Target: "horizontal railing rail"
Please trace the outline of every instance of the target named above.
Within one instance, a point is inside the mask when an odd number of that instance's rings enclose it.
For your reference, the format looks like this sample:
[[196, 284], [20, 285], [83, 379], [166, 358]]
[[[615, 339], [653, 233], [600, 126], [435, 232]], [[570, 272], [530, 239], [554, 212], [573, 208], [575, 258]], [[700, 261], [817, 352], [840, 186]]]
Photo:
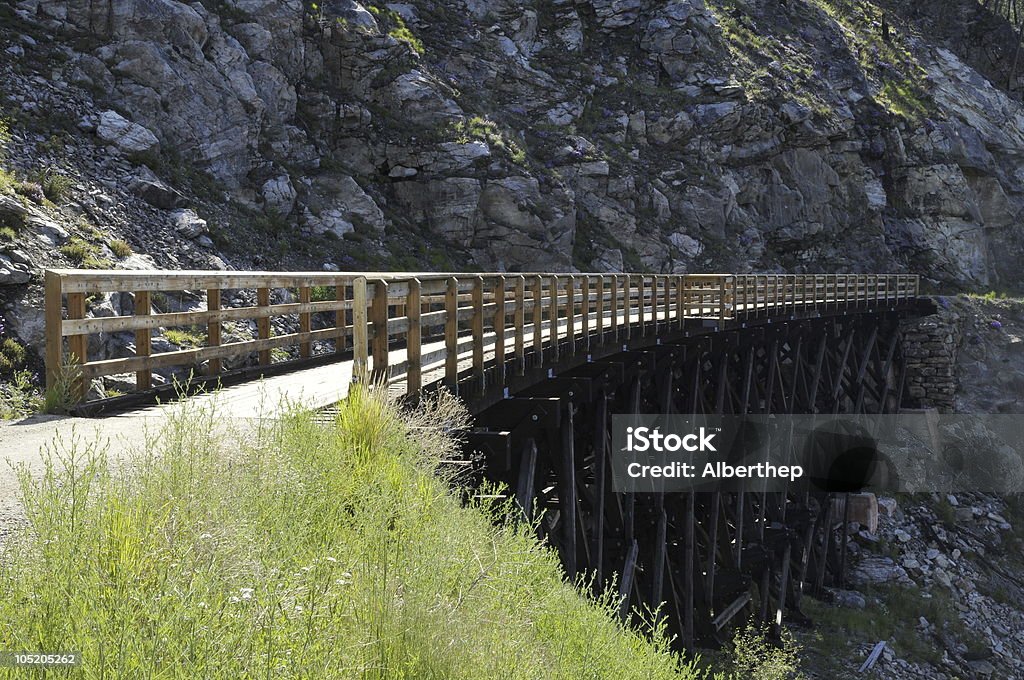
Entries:
[[[556, 364], [565, 356], [589, 351], [594, 343], [617, 342], [682, 327], [686, 319], [703, 319], [719, 324], [765, 316], [879, 306], [918, 297], [919, 277], [906, 274], [708, 274], [390, 273], [46, 270], [46, 380], [51, 387], [66, 376], [63, 365], [76, 364], [75, 393], [81, 399], [89, 380], [134, 373], [134, 389], [144, 391], [153, 387], [153, 373], [162, 369], [187, 369], [215, 377], [224, 372], [226, 360], [263, 366], [325, 354], [351, 355], [352, 381], [403, 381], [411, 394], [431, 382], [441, 381], [454, 386], [467, 377], [483, 383], [485, 370], [496, 371], [495, 381], [505, 381], [507, 370], [522, 374], [528, 365]], [[128, 356], [96, 357], [89, 342], [118, 334], [130, 334], [135, 348]], [[155, 335], [181, 328], [176, 348], [153, 353]], [[117, 294], [121, 314], [110, 315], [112, 305], [97, 305], [95, 296]], [[193, 309], [170, 303], [187, 294]]]

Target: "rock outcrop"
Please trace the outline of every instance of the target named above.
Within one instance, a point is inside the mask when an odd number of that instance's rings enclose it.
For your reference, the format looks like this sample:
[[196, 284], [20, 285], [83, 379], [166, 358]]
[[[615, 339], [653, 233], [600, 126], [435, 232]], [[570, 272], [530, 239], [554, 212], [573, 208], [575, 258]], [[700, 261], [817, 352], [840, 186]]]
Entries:
[[[608, 268], [618, 264], [660, 271], [737, 268], [755, 270], [918, 270], [940, 284], [974, 287], [1017, 286], [1022, 245], [1015, 221], [1024, 197], [1024, 176], [1017, 172], [1024, 149], [1024, 113], [1018, 101], [989, 82], [951, 50], [916, 38], [912, 19], [889, 7], [884, 42], [863, 9], [709, 0], [590, 0], [578, 3], [434, 2], [395, 4], [253, 0], [193, 3], [135, 0], [107, 5], [81, 0], [23, 0], [16, 5], [19, 19], [67, 44], [63, 73], [91, 96], [95, 135], [131, 158], [167, 154], [210, 175], [240, 204], [264, 211], [294, 235], [342, 237], [327, 260], [340, 260], [362, 229], [385, 259], [412, 241], [460, 251], [480, 268]], [[182, 207], [182, 202], [144, 179], [137, 190], [156, 206]]]

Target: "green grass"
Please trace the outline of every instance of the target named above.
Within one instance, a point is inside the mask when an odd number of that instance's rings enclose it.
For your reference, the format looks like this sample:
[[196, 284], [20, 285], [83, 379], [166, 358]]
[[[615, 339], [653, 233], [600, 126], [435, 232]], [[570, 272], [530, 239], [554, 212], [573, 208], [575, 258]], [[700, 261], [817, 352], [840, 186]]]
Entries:
[[666, 650], [666, 641], [619, 623], [612, 600], [596, 602], [563, 580], [556, 553], [537, 542], [530, 527], [495, 522], [494, 511], [463, 507], [437, 472], [438, 460], [453, 454], [453, 442], [443, 428], [461, 426], [465, 417], [448, 401], [402, 416], [383, 398], [357, 390], [341, 407], [334, 422], [323, 424], [298, 410], [240, 435], [213, 411], [187, 402], [161, 435], [115, 470], [108, 467], [102, 449], [81, 442], [50, 452], [43, 477], [35, 481], [20, 472], [28, 527], [12, 538], [0, 563], [0, 649], [81, 650], [84, 660], [81, 677], [529, 678], [693, 678], [691, 666]]
[[473, 116], [467, 120], [457, 122], [452, 125], [452, 132], [459, 143], [466, 143], [476, 140], [486, 141], [489, 147], [505, 154], [514, 163], [522, 165], [526, 160], [526, 152], [513, 141], [504, 136], [495, 122], [480, 116]]
[[102, 255], [99, 247], [79, 237], [71, 237], [60, 249], [61, 254], [77, 266], [88, 269], [107, 269], [112, 268], [113, 264], [110, 260]]
[[0, 420], [6, 420], [23, 417], [39, 410], [42, 403], [39, 389], [32, 383], [32, 375], [30, 371], [22, 369], [14, 371], [9, 380], [0, 380]]
[[200, 347], [206, 344], [207, 335], [205, 330], [197, 326], [188, 328], [168, 329], [164, 331], [164, 337], [170, 342], [183, 348]]
[[936, 627], [972, 648], [979, 643], [961, 622], [950, 593], [939, 588], [933, 589], [927, 598], [918, 588], [895, 585], [875, 586], [867, 591], [868, 606], [864, 610], [836, 607], [808, 598], [802, 601], [801, 608], [815, 623], [816, 643], [811, 647], [826, 660], [838, 664], [837, 668], [845, 668], [852, 645], [892, 639], [894, 651], [902, 658], [942, 666], [942, 650], [930, 635], [917, 629], [919, 617], [923, 617]]
[[130, 256], [133, 252], [132, 247], [125, 241], [120, 239], [116, 239], [109, 242], [108, 246], [115, 256], [122, 258]]
[[59, 172], [58, 170], [48, 167], [34, 173], [32, 179], [37, 184], [41, 187], [45, 197], [54, 203], [60, 203], [68, 194], [74, 183], [72, 178]]

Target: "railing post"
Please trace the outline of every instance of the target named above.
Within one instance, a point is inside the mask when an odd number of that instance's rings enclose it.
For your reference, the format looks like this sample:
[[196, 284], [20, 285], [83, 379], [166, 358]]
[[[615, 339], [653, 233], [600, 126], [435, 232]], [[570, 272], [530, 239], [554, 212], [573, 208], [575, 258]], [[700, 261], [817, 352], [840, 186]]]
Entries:
[[525, 376], [525, 276], [521, 275], [516, 278], [515, 285], [515, 308], [514, 313], [515, 335], [515, 371], [517, 376]]
[[591, 304], [590, 277], [585, 275], [581, 277], [581, 330], [584, 352], [590, 352], [590, 326], [589, 319]]
[[55, 388], [59, 380], [63, 355], [63, 333], [62, 329], [63, 309], [62, 283], [60, 275], [53, 271], [47, 270], [45, 274], [45, 321], [46, 343], [45, 349], [46, 381], [47, 390]]
[[[311, 326], [311, 314], [308, 310], [299, 314], [299, 329], [300, 333], [310, 333], [312, 329]], [[311, 301], [311, 290], [309, 286], [301, 286], [298, 291], [300, 304], [309, 304]], [[300, 358], [308, 358], [311, 356], [311, 344], [308, 340], [299, 343]]]
[[[257, 305], [262, 308], [260, 315], [257, 320], [258, 339], [270, 339], [271, 321], [268, 308], [270, 304], [270, 292], [269, 288], [262, 287], [257, 289]], [[259, 350], [259, 365], [264, 366], [269, 365], [271, 360], [271, 354], [269, 349]]]
[[623, 312], [624, 336], [626, 341], [630, 341], [632, 334], [632, 277], [629, 273], [624, 275], [623, 300]]
[[677, 325], [680, 330], [684, 327], [684, 318], [685, 318], [683, 305], [684, 297], [684, 286], [685, 276], [676, 274], [675, 277], [675, 294], [676, 300], [675, 309]]
[[720, 277], [719, 292], [719, 318], [720, 324], [724, 325], [726, 319], [727, 293], [727, 277], [724, 276]]
[[495, 365], [498, 384], [504, 386], [506, 378], [505, 363], [505, 323], [506, 319], [505, 294], [506, 277], [497, 275], [495, 282], [495, 309], [493, 323], [495, 338]]
[[666, 275], [662, 277], [663, 283], [663, 294], [664, 316], [664, 328], [670, 328], [672, 289], [670, 276]]
[[611, 293], [610, 297], [611, 307], [611, 314], [610, 325], [613, 339], [616, 343], [619, 338], [619, 306], [618, 302], [619, 298], [619, 275], [616, 274], [611, 277]]
[[595, 284], [597, 289], [596, 294], [596, 307], [595, 312], [597, 344], [603, 344], [604, 338], [604, 313], [605, 307], [604, 303], [605, 283], [605, 275], [598, 275]]
[[[88, 360], [88, 335], [77, 334], [68, 337], [70, 358], [78, 364], [83, 370]], [[86, 318], [85, 293], [68, 293], [67, 300], [68, 318], [73, 320]], [[85, 398], [86, 391], [85, 378], [80, 372], [76, 377], [72, 386], [71, 394], [74, 401], [80, 401]]]
[[483, 311], [484, 301], [484, 278], [478, 275], [474, 280], [472, 292], [472, 300], [473, 314], [471, 323], [472, 335], [472, 375], [478, 382], [478, 386], [482, 393], [484, 386], [484, 315]]
[[[346, 327], [346, 309], [340, 309], [335, 311], [335, 328], [340, 330], [335, 342], [335, 353], [339, 354], [345, 351], [347, 344], [347, 338], [344, 330]], [[335, 287], [335, 299], [340, 302], [346, 300], [346, 284], [337, 284]]]
[[[209, 320], [207, 324], [207, 347], [220, 347], [222, 339], [222, 323], [217, 320]], [[221, 290], [217, 288], [209, 288], [207, 292], [207, 311], [219, 311], [221, 307]], [[212, 376], [218, 375], [222, 370], [222, 360], [218, 358], [210, 358], [208, 365], [208, 374]], [[139, 301], [143, 299], [148, 310], [149, 307], [149, 291], [136, 293], [136, 311], [138, 315]], [[141, 342], [137, 336], [136, 343], [138, 347]]]
[[[136, 355], [140, 357], [147, 357], [151, 355], [151, 328], [135, 330], [135, 337]], [[152, 311], [150, 291], [136, 291], [134, 295], [134, 316], [150, 316]], [[147, 368], [136, 371], [136, 390], [148, 390], [152, 384], [152, 370]], [[219, 309], [219, 289], [208, 291], [207, 309]], [[208, 324], [208, 344], [212, 342], [215, 334], [218, 346], [220, 337], [218, 327], [216, 335]], [[211, 300], [209, 294], [215, 290], [216, 294], [215, 300]], [[210, 360], [210, 367], [214, 366], [213, 362], [218, 360]]]
[[532, 311], [533, 329], [533, 343], [535, 358], [535, 366], [541, 366], [543, 362], [543, 277], [538, 275], [534, 278], [533, 285], [533, 307]]
[[[646, 319], [647, 293], [648, 285], [647, 276], [641, 275], [638, 287], [638, 296], [639, 318], [641, 335], [646, 336], [649, 332], [649, 323]], [[652, 300], [656, 293], [656, 277], [650, 276], [652, 289], [651, 292]], [[654, 314], [651, 321], [654, 322]]]
[[353, 281], [352, 323], [353, 345], [353, 382], [364, 383], [368, 381], [368, 348], [369, 340], [367, 310], [368, 302], [367, 281], [365, 277], [360, 276]]
[[445, 382], [453, 392], [457, 393], [458, 381], [458, 300], [459, 288], [458, 279], [450, 276], [447, 280], [445, 299], [446, 318], [445, 325]]
[[575, 291], [576, 277], [569, 275], [566, 287], [566, 319], [568, 351], [569, 356], [576, 354], [575, 319], [576, 312], [575, 307]]
[[558, 314], [559, 280], [557, 275], [550, 276], [549, 291], [549, 337], [551, 344], [551, 359], [555, 362], [559, 361], [560, 355], [558, 323]]
[[388, 378], [389, 351], [388, 312], [388, 284], [383, 278], [374, 282], [374, 294], [371, 309], [371, 320], [373, 329], [372, 346], [373, 367], [372, 374], [374, 381], [386, 382]]
[[421, 281], [417, 278], [412, 278], [408, 284], [408, 292], [406, 304], [406, 312], [408, 324], [407, 339], [407, 394], [417, 394], [422, 386], [422, 372], [421, 349], [422, 334], [421, 321], [422, 308], [421, 299]]

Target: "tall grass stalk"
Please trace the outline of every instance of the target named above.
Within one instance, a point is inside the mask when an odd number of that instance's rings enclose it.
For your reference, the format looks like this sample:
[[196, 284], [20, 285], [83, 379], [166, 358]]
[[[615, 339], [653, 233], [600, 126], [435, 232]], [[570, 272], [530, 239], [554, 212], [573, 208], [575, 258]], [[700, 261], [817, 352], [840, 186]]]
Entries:
[[436, 468], [456, 444], [449, 435], [466, 417], [452, 399], [442, 397], [408, 414], [377, 393], [357, 390], [341, 405], [334, 423], [323, 423], [299, 408], [259, 427], [232, 427], [207, 408], [185, 406], [147, 447], [113, 467], [102, 449], [74, 441], [51, 451], [41, 479], [22, 472], [22, 491], [29, 524], [0, 557], [0, 650], [82, 651], [84, 677], [239, 678], [695, 678], [692, 666], [670, 652], [657, 624], [654, 637], [619, 623], [614, 599], [591, 600], [580, 587], [565, 583], [555, 552], [537, 542], [528, 525], [492, 521], [509, 508], [463, 508]]

